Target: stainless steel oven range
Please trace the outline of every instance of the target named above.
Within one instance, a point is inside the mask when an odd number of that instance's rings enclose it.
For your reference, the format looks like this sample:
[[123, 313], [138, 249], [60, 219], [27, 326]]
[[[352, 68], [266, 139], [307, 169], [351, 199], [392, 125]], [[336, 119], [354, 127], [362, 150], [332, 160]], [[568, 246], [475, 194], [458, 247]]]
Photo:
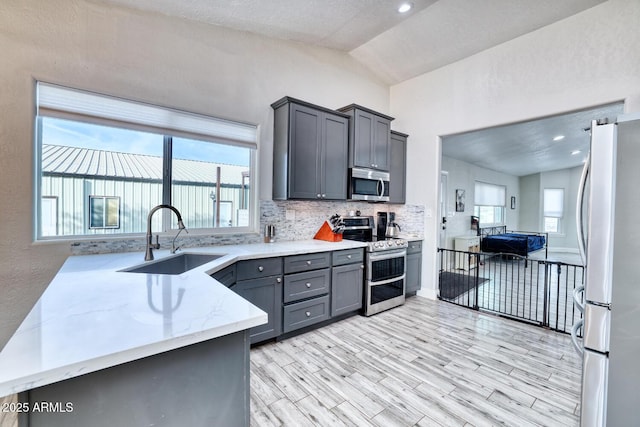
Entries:
[[342, 238], [368, 242], [366, 253], [366, 277], [364, 293], [364, 315], [369, 316], [403, 304], [405, 300], [406, 252], [408, 244], [406, 240], [397, 238], [377, 241], [373, 234], [374, 226], [373, 217], [344, 217], [345, 228]]

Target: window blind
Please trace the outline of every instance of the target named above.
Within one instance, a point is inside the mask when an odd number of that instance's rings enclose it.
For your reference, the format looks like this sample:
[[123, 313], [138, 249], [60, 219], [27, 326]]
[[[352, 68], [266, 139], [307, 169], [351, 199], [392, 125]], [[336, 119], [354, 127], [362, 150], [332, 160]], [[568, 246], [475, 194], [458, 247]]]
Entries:
[[505, 206], [506, 194], [506, 187], [504, 186], [480, 182], [475, 182], [474, 203], [479, 206]]
[[209, 140], [214, 140], [232, 145], [236, 145], [254, 149], [257, 148], [257, 126], [183, 111], [70, 88], [42, 82], [37, 82], [37, 114], [66, 119], [80, 120], [89, 118], [102, 124], [109, 124], [162, 134]]
[[563, 201], [564, 189], [544, 189], [543, 198], [544, 213], [544, 217], [563, 218]]

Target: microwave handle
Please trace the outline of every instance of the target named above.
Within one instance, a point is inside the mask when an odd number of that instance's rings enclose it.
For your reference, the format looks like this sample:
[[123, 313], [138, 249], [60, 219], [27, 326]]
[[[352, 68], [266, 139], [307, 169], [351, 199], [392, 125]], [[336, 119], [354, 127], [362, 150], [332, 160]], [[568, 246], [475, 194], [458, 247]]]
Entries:
[[383, 197], [385, 192], [385, 186], [384, 181], [381, 177], [379, 180], [379, 184], [381, 184], [377, 187], [381, 190], [378, 195], [379, 197]]

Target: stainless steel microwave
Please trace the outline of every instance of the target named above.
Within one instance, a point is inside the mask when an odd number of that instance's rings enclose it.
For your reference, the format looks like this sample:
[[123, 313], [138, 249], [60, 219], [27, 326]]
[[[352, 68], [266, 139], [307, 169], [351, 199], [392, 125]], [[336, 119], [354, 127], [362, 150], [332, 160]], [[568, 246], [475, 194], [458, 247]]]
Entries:
[[384, 202], [389, 201], [389, 182], [390, 176], [388, 172], [359, 168], [351, 168], [349, 175], [349, 185], [348, 198], [351, 200], [360, 200], [376, 202]]

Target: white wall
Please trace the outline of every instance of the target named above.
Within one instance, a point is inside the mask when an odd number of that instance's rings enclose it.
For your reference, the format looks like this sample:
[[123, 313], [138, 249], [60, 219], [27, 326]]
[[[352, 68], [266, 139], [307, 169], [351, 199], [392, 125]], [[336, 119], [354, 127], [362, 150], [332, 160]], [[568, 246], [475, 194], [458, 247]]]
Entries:
[[625, 111], [640, 111], [640, 30], [640, 0], [610, 0], [598, 6], [453, 64], [391, 87], [391, 115], [397, 118], [392, 126], [409, 134], [408, 157], [407, 203], [426, 205], [422, 295], [435, 297], [437, 292], [436, 267], [438, 185], [441, 153], [439, 136], [527, 120], [626, 99]]
[[525, 176], [519, 178], [520, 192], [519, 206], [520, 208], [519, 222], [522, 230], [540, 230], [540, 226], [542, 223], [540, 207], [541, 199], [540, 178], [540, 174], [538, 173]]
[[578, 248], [578, 242], [576, 224], [576, 205], [579, 183], [582, 171], [581, 167], [541, 173], [540, 176], [540, 217], [543, 218], [543, 192], [545, 188], [560, 188], [564, 190], [564, 208], [563, 217], [561, 220], [561, 232], [558, 234], [553, 234], [549, 236], [549, 248], [559, 250], [568, 250], [577, 252]]
[[[447, 248], [453, 248], [453, 239], [457, 236], [473, 233], [470, 229], [470, 223], [474, 208], [475, 185], [476, 181], [506, 186], [506, 197], [505, 222], [508, 230], [518, 230], [519, 208], [517, 202], [515, 210], [510, 209], [510, 200], [512, 196], [516, 197], [516, 201], [520, 199], [519, 182], [518, 177], [490, 170], [459, 160], [443, 156], [441, 166], [443, 171], [448, 171], [448, 185], [447, 204], [449, 212], [447, 214]], [[455, 212], [455, 189], [464, 189], [466, 197], [465, 212]]]
[[3, 57], [0, 72], [0, 195], [2, 210], [0, 226], [0, 348], [5, 343], [70, 253], [70, 243], [32, 244], [34, 79], [256, 124], [260, 125], [259, 160], [259, 192], [262, 199], [271, 199], [273, 113], [270, 104], [283, 96], [288, 95], [331, 108], [357, 103], [385, 113], [389, 111], [389, 88], [348, 55], [287, 42], [282, 42], [161, 15], [128, 10], [83, 0], [2, 0], [0, 11], [0, 53]]
[[550, 234], [548, 245], [550, 250], [577, 252], [576, 211], [577, 194], [583, 167], [576, 167], [560, 170], [543, 172], [526, 176], [520, 178], [520, 192], [523, 205], [520, 215], [520, 221], [523, 231], [542, 231], [544, 227], [544, 189], [564, 189], [564, 196], [563, 217], [561, 221], [561, 232], [557, 234]]

